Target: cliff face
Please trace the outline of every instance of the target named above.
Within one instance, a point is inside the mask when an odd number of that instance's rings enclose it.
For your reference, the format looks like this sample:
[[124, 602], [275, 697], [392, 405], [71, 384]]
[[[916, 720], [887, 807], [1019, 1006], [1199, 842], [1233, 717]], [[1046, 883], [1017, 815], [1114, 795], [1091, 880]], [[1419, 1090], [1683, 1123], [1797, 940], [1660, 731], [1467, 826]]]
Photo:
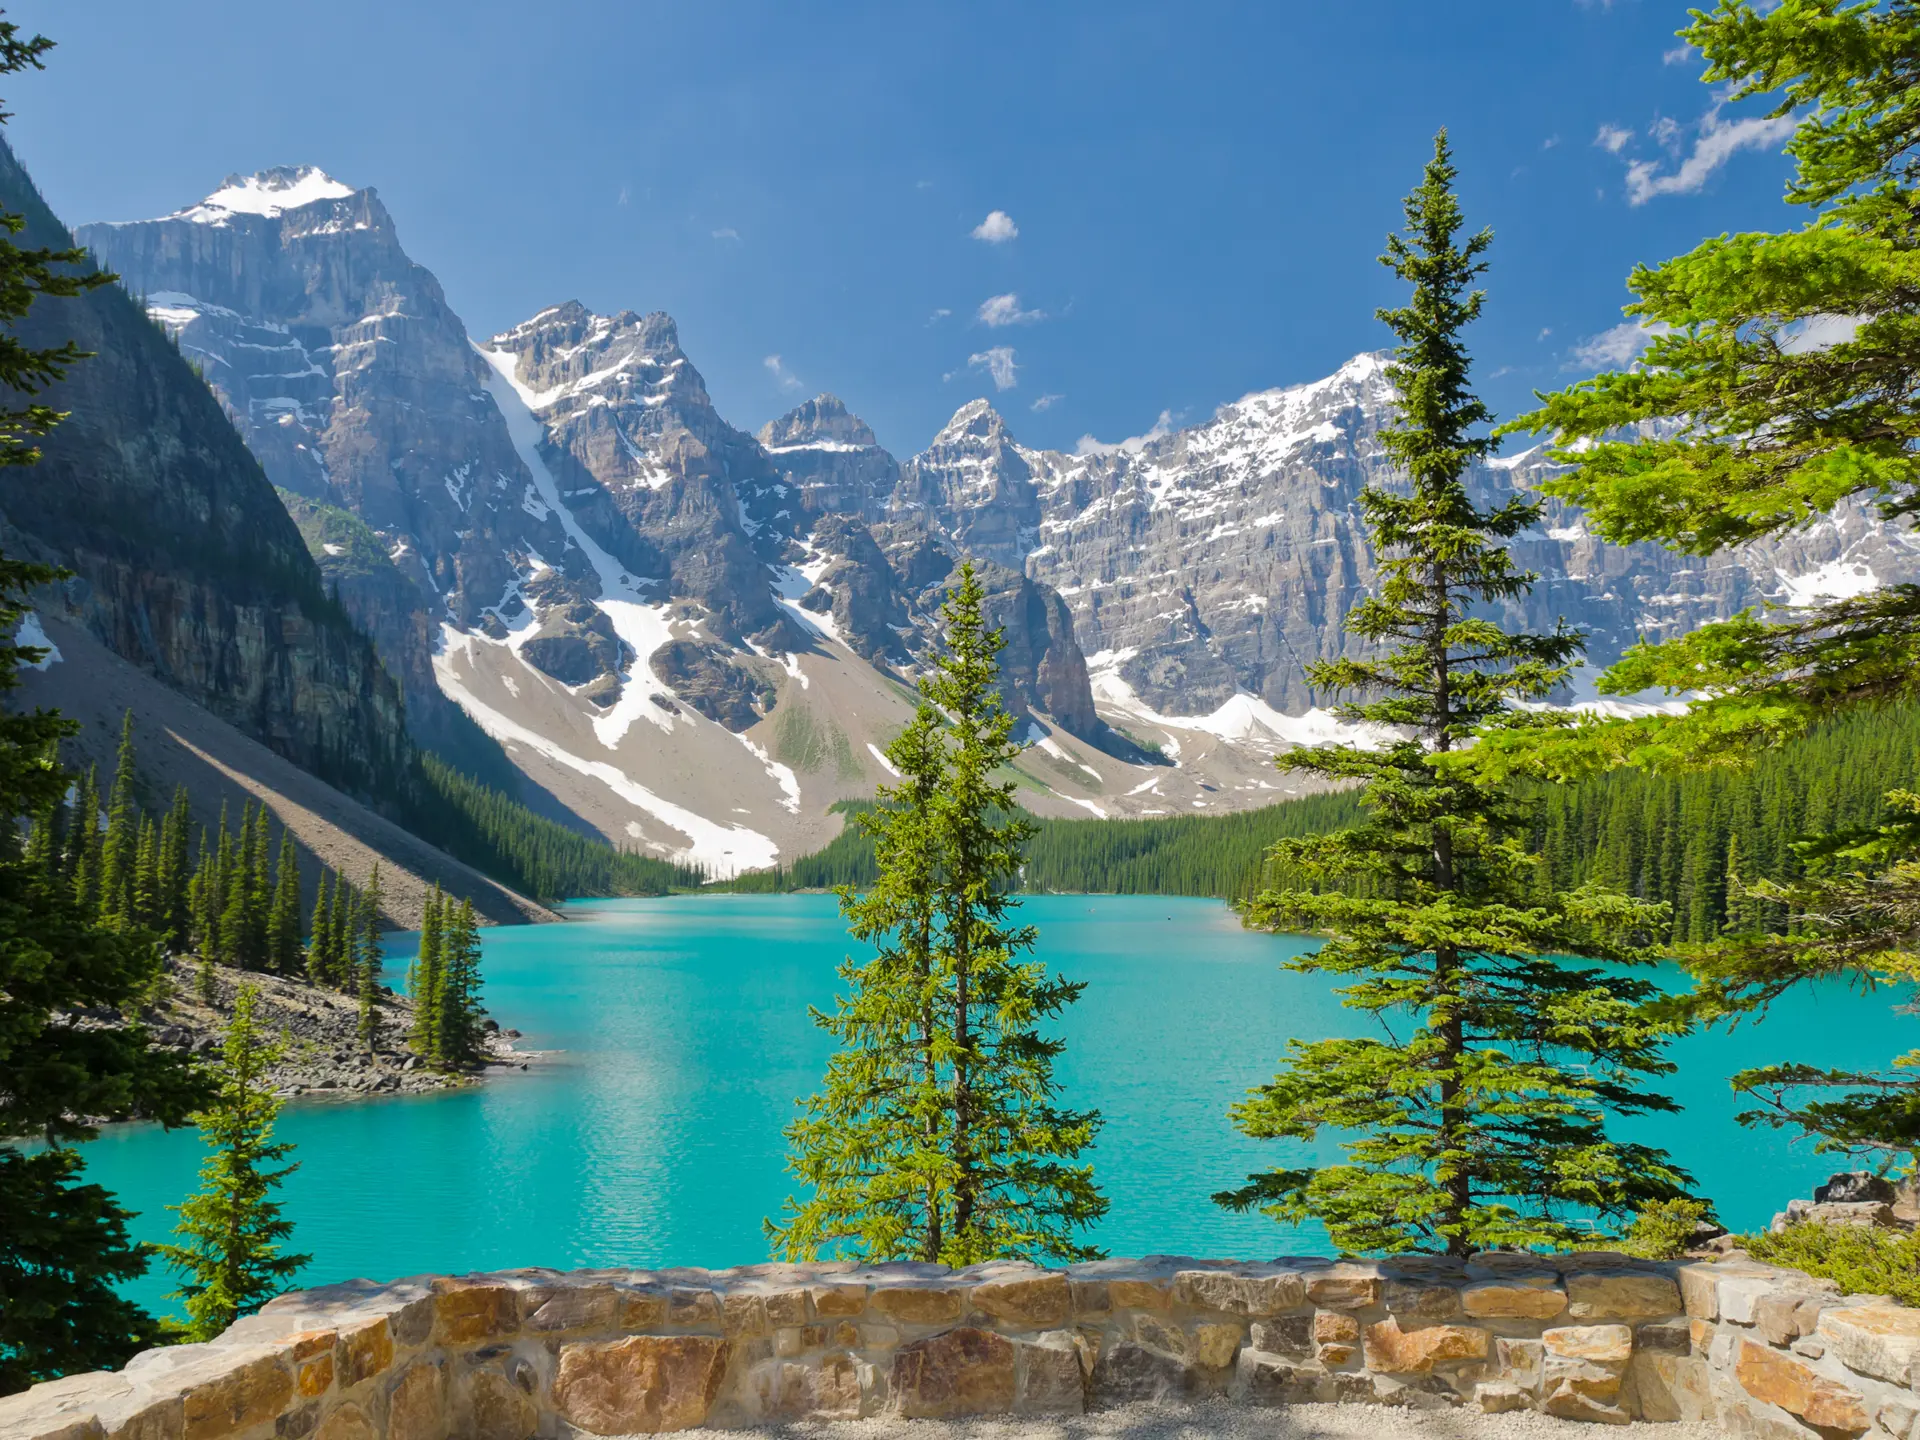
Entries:
[[372, 607], [364, 575], [351, 577], [340, 593], [403, 685], [416, 732], [429, 743], [459, 723], [432, 679], [431, 650], [442, 618], [467, 624], [509, 592], [531, 553], [562, 569], [581, 569], [562, 526], [530, 498], [529, 480], [484, 385], [485, 370], [434, 277], [404, 254], [389, 214], [372, 189], [354, 190], [308, 167], [234, 178], [207, 200], [157, 221], [82, 226], [78, 237], [116, 271], [199, 368], [276, 486], [357, 514], [383, 542], [393, 567], [418, 597], [409, 620]]
[[[402, 763], [406, 745], [401, 694], [349, 617], [328, 599], [299, 531], [217, 401], [160, 329], [118, 287], [104, 287], [78, 299], [42, 300], [19, 330], [28, 345], [74, 344], [92, 354], [41, 399], [71, 415], [48, 439], [39, 465], [0, 469], [0, 511], [29, 548], [74, 572], [59, 592], [64, 610], [115, 651], [296, 763], [358, 794], [374, 794]], [[65, 247], [70, 241], [11, 152], [0, 144], [0, 205], [29, 217], [25, 243]]]

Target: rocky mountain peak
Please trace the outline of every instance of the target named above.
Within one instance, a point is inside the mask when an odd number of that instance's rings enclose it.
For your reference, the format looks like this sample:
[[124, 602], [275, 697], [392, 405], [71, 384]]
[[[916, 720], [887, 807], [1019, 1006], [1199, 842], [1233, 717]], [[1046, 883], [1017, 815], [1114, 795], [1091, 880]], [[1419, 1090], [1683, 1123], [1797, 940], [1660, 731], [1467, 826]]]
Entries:
[[347, 198], [357, 193], [355, 188], [337, 180], [313, 165], [272, 167], [249, 176], [229, 174], [222, 186], [197, 204], [165, 217], [215, 225], [229, 224], [235, 215], [279, 216], [285, 212], [315, 204]]
[[929, 451], [973, 441], [1011, 442], [1004, 421], [988, 400], [980, 397], [961, 406], [929, 444]]
[[540, 313], [491, 339], [490, 348], [517, 355], [517, 377], [540, 397], [539, 408], [565, 401], [617, 404], [630, 401], [653, 408], [671, 402], [678, 408], [699, 411], [712, 409], [703, 381], [679, 347], [676, 322], [662, 311], [642, 315], [629, 310], [610, 316], [597, 314], [575, 300]]
[[872, 429], [851, 413], [839, 398], [829, 393], [822, 393], [765, 425], [759, 433], [759, 441], [770, 450], [809, 446], [874, 447], [879, 443]]

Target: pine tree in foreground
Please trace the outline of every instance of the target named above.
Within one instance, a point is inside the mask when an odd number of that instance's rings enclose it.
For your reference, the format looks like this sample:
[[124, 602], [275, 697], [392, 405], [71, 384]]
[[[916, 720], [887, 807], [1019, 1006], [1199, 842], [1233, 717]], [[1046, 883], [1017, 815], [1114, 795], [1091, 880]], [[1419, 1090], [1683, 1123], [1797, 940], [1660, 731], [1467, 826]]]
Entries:
[[281, 1106], [266, 1077], [280, 1047], [259, 1029], [255, 1019], [256, 989], [250, 985], [240, 987], [225, 1037], [214, 1100], [196, 1119], [210, 1153], [200, 1170], [201, 1190], [178, 1207], [177, 1242], [155, 1247], [183, 1282], [171, 1295], [184, 1301], [189, 1319], [186, 1331], [189, 1340], [208, 1341], [285, 1289], [286, 1283], [312, 1257], [282, 1252], [293, 1228], [271, 1196], [298, 1164], [279, 1166], [294, 1147], [273, 1139], [273, 1124]]
[[[75, 866], [50, 876], [51, 849], [27, 861], [16, 822], [26, 816], [51, 818], [73, 779], [55, 761], [56, 742], [79, 728], [52, 712], [0, 709], [0, 893], [0, 1395], [60, 1375], [114, 1368], [157, 1338], [153, 1319], [117, 1291], [146, 1270], [147, 1257], [127, 1236], [127, 1214], [101, 1186], [85, 1183], [79, 1143], [96, 1133], [86, 1117], [125, 1118], [135, 1113], [178, 1124], [202, 1097], [195, 1071], [174, 1052], [150, 1048], [143, 1027], [100, 1028], [64, 1023], [63, 1017], [90, 1006], [133, 1010], [157, 969], [153, 946], [95, 922], [95, 908], [76, 899]], [[35, 443], [61, 420], [60, 412], [32, 399], [84, 357], [71, 345], [34, 350], [20, 339], [20, 321], [41, 298], [74, 296], [111, 278], [89, 271], [84, 253], [3, 243], [0, 251], [0, 466], [31, 466], [40, 456]], [[44, 660], [46, 650], [17, 643], [29, 591], [60, 579], [57, 571], [0, 555], [0, 692], [17, 688], [21, 667]], [[0, 18], [0, 75], [38, 67], [50, 43]], [[89, 787], [69, 826], [69, 846], [98, 852], [97, 794]], [[0, 216], [0, 239], [17, 238], [25, 222], [17, 215]]]
[[865, 898], [843, 889], [842, 907], [854, 936], [876, 945], [875, 959], [842, 967], [851, 992], [815, 1021], [841, 1041], [820, 1092], [788, 1130], [791, 1171], [814, 1191], [766, 1226], [776, 1251], [796, 1260], [833, 1252], [870, 1259], [917, 1258], [962, 1266], [996, 1258], [1089, 1258], [1101, 1253], [1077, 1238], [1108, 1209], [1087, 1164], [1076, 1163], [1099, 1126], [1099, 1114], [1058, 1107], [1052, 1065], [1065, 1046], [1036, 1027], [1057, 1017], [1083, 990], [1025, 957], [1035, 939], [1033, 928], [1013, 923], [1011, 888], [1031, 826], [1013, 804], [1013, 786], [995, 776], [1019, 754], [997, 687], [1002, 634], [985, 627], [979, 579], [968, 562], [943, 610], [945, 648], [924, 680], [914, 723], [888, 748], [903, 783], [880, 791], [880, 807], [862, 824], [875, 839], [881, 875]]
[[1508, 634], [1484, 614], [1489, 606], [1524, 595], [1535, 578], [1514, 568], [1505, 542], [1537, 521], [1538, 503], [1518, 496], [1488, 510], [1475, 505], [1463, 483], [1470, 464], [1491, 452], [1460, 332], [1481, 312], [1486, 231], [1458, 243], [1463, 221], [1453, 190], [1454, 169], [1443, 133], [1383, 262], [1413, 287], [1408, 305], [1380, 313], [1402, 342], [1387, 375], [1398, 391], [1399, 419], [1380, 439], [1406, 477], [1405, 489], [1368, 488], [1360, 497], [1380, 566], [1376, 590], [1348, 615], [1348, 634], [1378, 647], [1377, 657], [1316, 664], [1308, 672], [1317, 687], [1379, 697], [1341, 707], [1345, 718], [1393, 728], [1380, 750], [1332, 744], [1289, 751], [1277, 764], [1363, 785], [1368, 822], [1348, 831], [1281, 842], [1275, 856], [1314, 888], [1264, 892], [1249, 906], [1250, 921], [1269, 929], [1326, 933], [1323, 945], [1288, 968], [1341, 977], [1343, 1003], [1377, 1021], [1383, 1037], [1290, 1042], [1286, 1069], [1233, 1111], [1245, 1134], [1310, 1143], [1333, 1131], [1346, 1162], [1277, 1168], [1215, 1198], [1233, 1209], [1259, 1208], [1285, 1223], [1321, 1222], [1342, 1251], [1386, 1251], [1578, 1246], [1650, 1203], [1679, 1196], [1690, 1179], [1662, 1151], [1609, 1137], [1607, 1118], [1676, 1108], [1642, 1084], [1673, 1069], [1661, 1056], [1669, 1032], [1643, 1008], [1657, 993], [1649, 982], [1576, 962], [1649, 963], [1644, 935], [1666, 924], [1663, 908], [1597, 890], [1541, 896], [1524, 843], [1531, 817], [1511, 795], [1448, 757], [1491, 728], [1529, 723], [1511, 704], [1548, 695], [1582, 646], [1576, 634]]
[[[1903, 526], [1920, 510], [1920, 313], [1914, 280], [1920, 248], [1920, 3], [1842, 4], [1839, 0], [1719, 1], [1680, 33], [1708, 61], [1702, 77], [1724, 101], [1766, 97], [1798, 122], [1787, 148], [1796, 165], [1786, 198], [1811, 212], [1796, 232], [1724, 234], [1630, 276], [1633, 315], [1652, 337], [1643, 365], [1597, 376], [1550, 397], [1511, 428], [1551, 433], [1565, 470], [1547, 488], [1585, 507], [1593, 530], [1614, 543], [1650, 540], [1697, 557], [1863, 507]], [[1853, 707], [1878, 715], [1888, 701], [1920, 695], [1920, 585], [1896, 584], [1763, 618], [1748, 611], [1664, 643], [1636, 645], [1601, 680], [1601, 690], [1624, 694], [1655, 687], [1695, 696], [1685, 714], [1582, 729], [1519, 759], [1558, 776], [1616, 757], [1663, 770], [1739, 761]], [[1762, 903], [1805, 911], [1785, 936], [1737, 934], [1692, 953], [1699, 1017], [1727, 1021], [1761, 1010], [1797, 985], [1835, 978], [1902, 989], [1920, 974], [1920, 830], [1909, 794], [1888, 793], [1880, 822], [1812, 836], [1796, 847], [1814, 873], [1757, 895]], [[1741, 1072], [1734, 1083], [1763, 1102], [1742, 1120], [1802, 1129], [1823, 1145], [1888, 1163], [1920, 1146], [1920, 1049], [1875, 1070], [1825, 1071], [1792, 1062]]]

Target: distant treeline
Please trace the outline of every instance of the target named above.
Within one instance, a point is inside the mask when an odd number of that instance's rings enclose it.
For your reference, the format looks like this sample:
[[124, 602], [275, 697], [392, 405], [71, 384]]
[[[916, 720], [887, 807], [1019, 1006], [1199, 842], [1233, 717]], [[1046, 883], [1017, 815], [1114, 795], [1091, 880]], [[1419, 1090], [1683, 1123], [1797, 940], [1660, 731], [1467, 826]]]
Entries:
[[[1343, 827], [1360, 817], [1357, 795], [1343, 792], [1309, 796], [1262, 809], [1215, 816], [1185, 815], [1137, 819], [1039, 820], [1021, 874], [1021, 888], [1030, 892], [1158, 894], [1242, 898], [1257, 888], [1264, 854], [1279, 838]], [[860, 834], [854, 817], [865, 805], [847, 801], [836, 808], [847, 812], [847, 828], [825, 848], [776, 870], [749, 873], [719, 887], [736, 891], [767, 892], [869, 884], [875, 873], [872, 844]]]
[[539, 814], [501, 792], [463, 774], [428, 751], [418, 757], [428, 800], [409, 807], [408, 828], [466, 863], [517, 890], [545, 902], [568, 898], [659, 894], [700, 885], [707, 877], [698, 868], [680, 865], [615, 848], [599, 837], [586, 835]]
[[[1760, 757], [1750, 767], [1666, 777], [1617, 770], [1574, 785], [1537, 785], [1528, 792], [1537, 810], [1532, 848], [1545, 858], [1543, 881], [1561, 890], [1592, 880], [1673, 905], [1673, 941], [1707, 940], [1729, 923], [1729, 877], [1791, 879], [1802, 871], [1790, 844], [1807, 833], [1878, 823], [1887, 789], [1920, 788], [1920, 705], [1908, 704], [1843, 719]], [[1346, 827], [1362, 817], [1358, 792], [1348, 791], [1292, 799], [1251, 812], [1122, 820], [1040, 820], [1021, 878], [1028, 892], [1147, 893], [1242, 899], [1255, 892], [1269, 876], [1264, 854], [1280, 838]], [[873, 849], [852, 821], [859, 803], [846, 803], [848, 826], [831, 844], [780, 869], [743, 875], [721, 888], [765, 893], [871, 883], [874, 874]], [[1772, 930], [1791, 927], [1791, 917], [1742, 896], [1731, 890], [1735, 917], [1750, 915]]]

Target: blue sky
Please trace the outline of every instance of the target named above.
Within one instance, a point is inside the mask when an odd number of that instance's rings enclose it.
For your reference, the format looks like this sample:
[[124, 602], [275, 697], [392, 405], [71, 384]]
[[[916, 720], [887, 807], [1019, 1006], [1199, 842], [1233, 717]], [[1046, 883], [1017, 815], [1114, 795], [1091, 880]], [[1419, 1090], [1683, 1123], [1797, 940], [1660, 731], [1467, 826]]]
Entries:
[[1469, 217], [1496, 230], [1488, 314], [1473, 337], [1483, 392], [1503, 416], [1576, 373], [1619, 316], [1629, 267], [1683, 250], [1707, 234], [1799, 222], [1779, 198], [1787, 164], [1758, 112], [1721, 109], [1673, 35], [1686, 10], [1671, 0], [1382, 0], [1378, 3], [974, 3], [589, 0], [331, 0], [325, 7], [243, 0], [12, 0], [11, 17], [60, 41], [46, 74], [13, 79], [9, 138], [69, 222], [162, 215], [212, 191], [228, 173], [305, 162], [381, 192], [413, 257], [433, 270], [476, 337], [570, 297], [601, 311], [667, 309], [726, 418], [748, 430], [820, 389], [840, 394], [898, 454], [914, 452], [968, 398], [990, 395], [1022, 441], [1064, 448], [1200, 418], [1247, 391], [1316, 378], [1388, 337], [1371, 315], [1397, 291], [1375, 259], [1440, 125], [1451, 127]]

